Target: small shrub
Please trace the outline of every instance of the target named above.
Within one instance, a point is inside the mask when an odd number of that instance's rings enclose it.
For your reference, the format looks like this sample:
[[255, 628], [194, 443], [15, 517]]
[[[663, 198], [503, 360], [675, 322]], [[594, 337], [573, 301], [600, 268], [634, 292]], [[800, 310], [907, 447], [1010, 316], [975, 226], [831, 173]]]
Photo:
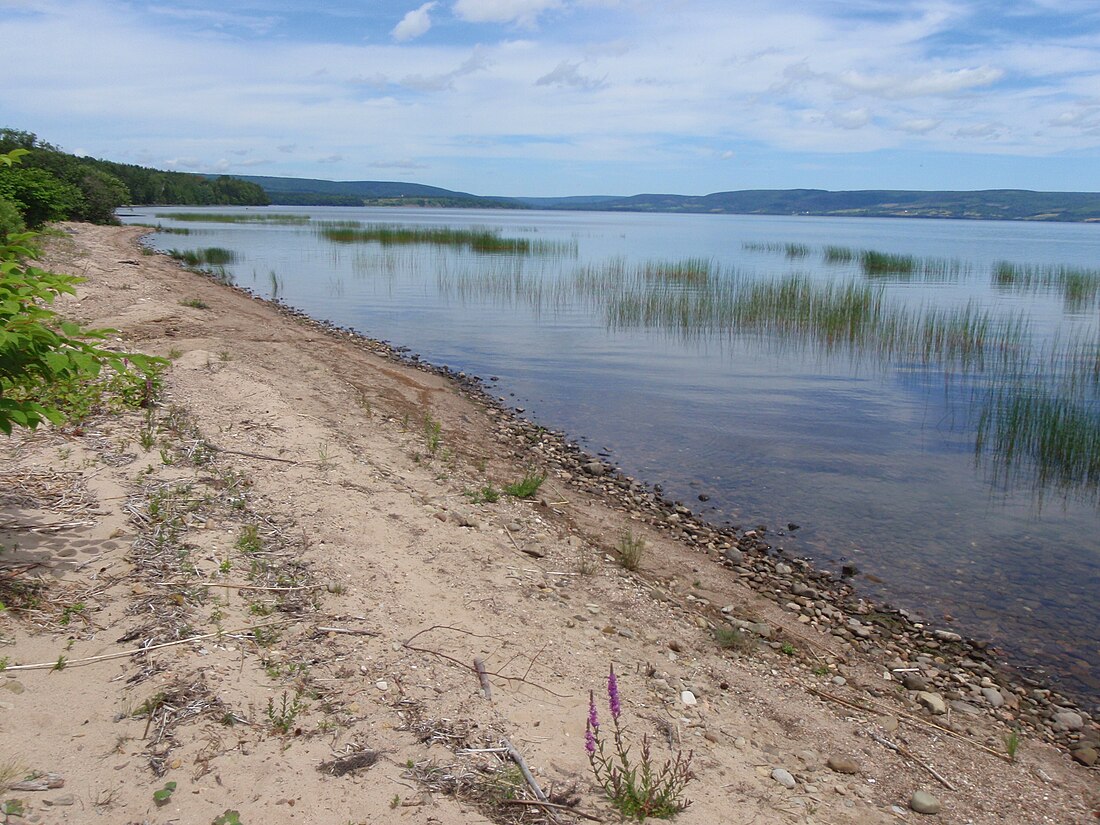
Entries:
[[291, 730], [298, 715], [305, 707], [301, 700], [301, 694], [297, 692], [291, 701], [288, 697], [288, 693], [283, 690], [280, 707], [276, 707], [273, 699], [269, 698], [266, 713], [271, 727], [276, 733], [286, 734]]
[[752, 635], [734, 627], [718, 626], [714, 632], [714, 638], [719, 648], [726, 651], [747, 652], [755, 648], [755, 640]]
[[517, 498], [530, 498], [536, 493], [546, 478], [546, 474], [531, 470], [526, 473], [522, 479], [504, 486], [503, 491], [510, 496]]
[[209, 304], [197, 298], [190, 298], [179, 301], [181, 305], [187, 307], [198, 309], [210, 309]]
[[641, 537], [634, 537], [632, 531], [628, 530], [621, 535], [617, 548], [619, 563], [625, 569], [631, 571], [637, 571], [640, 567], [645, 548], [645, 540]]

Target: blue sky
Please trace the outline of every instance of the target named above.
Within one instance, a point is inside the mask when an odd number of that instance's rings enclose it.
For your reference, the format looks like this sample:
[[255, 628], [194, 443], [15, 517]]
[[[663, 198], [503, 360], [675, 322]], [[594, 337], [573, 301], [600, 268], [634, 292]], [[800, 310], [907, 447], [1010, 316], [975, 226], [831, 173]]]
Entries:
[[204, 0], [0, 0], [0, 40], [4, 45], [4, 81], [0, 86], [0, 125], [29, 130], [69, 151], [176, 170], [363, 180], [405, 180], [482, 194], [513, 195], [701, 193], [750, 188], [867, 188], [1100, 190], [1100, 3], [1092, 0], [478, 0], [320, 2]]

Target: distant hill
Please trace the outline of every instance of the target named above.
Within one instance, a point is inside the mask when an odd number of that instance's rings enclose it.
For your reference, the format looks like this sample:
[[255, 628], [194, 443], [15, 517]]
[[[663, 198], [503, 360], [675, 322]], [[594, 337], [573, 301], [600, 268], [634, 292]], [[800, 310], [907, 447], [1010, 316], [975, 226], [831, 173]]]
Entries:
[[396, 206], [422, 206], [480, 208], [516, 208], [517, 204], [509, 199], [483, 197], [421, 184], [383, 181], [330, 181], [326, 180], [256, 176], [235, 176], [245, 181], [259, 185], [267, 194], [273, 204], [293, 205]]
[[966, 191], [863, 190], [855, 191], [834, 191], [810, 189], [725, 191], [699, 196], [671, 194], [642, 194], [624, 197], [607, 195], [548, 198], [482, 196], [414, 183], [375, 181], [342, 181], [254, 176], [235, 176], [261, 187], [273, 203], [300, 205], [388, 205], [478, 208], [522, 208], [567, 210], [869, 217], [907, 217], [1047, 221], [1100, 221], [1100, 192], [1041, 192], [1011, 189]]

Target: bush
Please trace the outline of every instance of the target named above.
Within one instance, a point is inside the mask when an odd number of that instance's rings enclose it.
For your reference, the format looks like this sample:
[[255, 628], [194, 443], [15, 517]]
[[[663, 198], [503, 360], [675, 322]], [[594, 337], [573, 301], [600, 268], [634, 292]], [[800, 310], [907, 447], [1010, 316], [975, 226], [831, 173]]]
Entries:
[[[11, 434], [13, 427], [35, 428], [44, 421], [60, 423], [75, 412], [94, 410], [107, 388], [127, 405], [147, 403], [163, 359], [109, 351], [91, 342], [104, 339], [112, 330], [87, 330], [59, 318], [48, 306], [61, 294], [73, 294], [81, 278], [44, 271], [30, 264], [38, 254], [33, 245], [35, 233], [8, 233], [0, 243], [0, 432]], [[0, 168], [9, 167], [18, 160], [18, 153], [0, 154]], [[71, 406], [67, 399], [77, 399]]]
[[0, 167], [0, 197], [13, 203], [19, 208], [28, 227], [36, 228], [50, 220], [63, 220], [81, 212], [85, 207], [85, 198], [76, 186], [63, 182], [46, 170], [35, 168]]
[[0, 243], [4, 242], [9, 234], [14, 234], [23, 232], [25, 228], [20, 209], [11, 201], [6, 199], [0, 198]]

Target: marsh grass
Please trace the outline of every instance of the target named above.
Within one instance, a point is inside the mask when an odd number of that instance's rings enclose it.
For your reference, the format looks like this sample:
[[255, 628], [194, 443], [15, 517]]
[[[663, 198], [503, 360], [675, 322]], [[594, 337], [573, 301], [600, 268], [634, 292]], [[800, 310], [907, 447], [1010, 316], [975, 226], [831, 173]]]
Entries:
[[742, 249], [750, 251], [776, 253], [785, 255], [788, 259], [797, 259], [807, 257], [811, 250], [809, 246], [803, 243], [787, 242], [742, 242]]
[[1061, 294], [1067, 308], [1071, 311], [1080, 311], [1095, 303], [1100, 295], [1100, 269], [1090, 269], [1051, 264], [1043, 265], [1016, 264], [1001, 260], [994, 265], [990, 282], [996, 287], [1020, 293], [1055, 290]]
[[826, 263], [833, 264], [849, 264], [856, 260], [858, 256], [857, 252], [849, 247], [845, 247], [832, 245], [826, 245], [823, 250], [823, 259]]
[[197, 268], [217, 266], [224, 266], [237, 261], [237, 254], [232, 250], [220, 247], [209, 247], [195, 250], [179, 250], [175, 249], [169, 250], [167, 254], [174, 259], [179, 261], [190, 267]]
[[178, 213], [156, 213], [156, 217], [179, 221], [196, 222], [227, 223], [263, 223], [283, 225], [304, 225], [309, 223], [311, 218], [307, 215], [282, 213], [223, 213], [201, 212], [180, 212]]
[[485, 228], [464, 228], [413, 226], [394, 224], [367, 224], [358, 226], [326, 224], [317, 228], [317, 234], [331, 242], [344, 244], [375, 243], [386, 246], [429, 245], [467, 249], [479, 253], [522, 255], [577, 255], [577, 246], [575, 242], [533, 240], [526, 238], [512, 238], [503, 236], [500, 230]]

